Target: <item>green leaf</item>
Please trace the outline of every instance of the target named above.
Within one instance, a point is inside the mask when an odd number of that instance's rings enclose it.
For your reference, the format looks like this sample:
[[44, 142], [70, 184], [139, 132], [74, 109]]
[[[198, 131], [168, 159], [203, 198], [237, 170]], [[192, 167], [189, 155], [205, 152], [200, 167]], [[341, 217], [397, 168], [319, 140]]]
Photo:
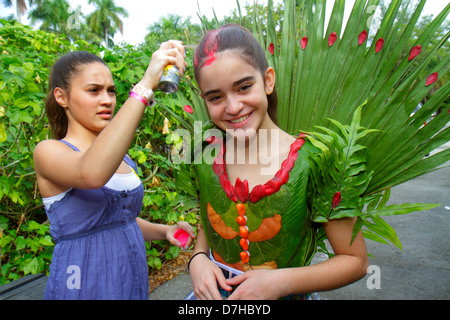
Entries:
[[0, 143], [4, 142], [5, 140], [6, 142], [7, 136], [7, 135], [4, 124], [2, 123], [0, 123]]
[[29, 221], [28, 226], [28, 230], [30, 231], [39, 230], [41, 227], [41, 225], [35, 221], [31, 220], [33, 221]]
[[353, 228], [352, 233], [352, 234], [351, 242], [352, 244], [356, 236], [361, 229], [364, 223], [363, 219], [360, 217], [358, 217]]
[[364, 226], [369, 230], [383, 237], [388, 240], [396, 246], [401, 250], [402, 250], [402, 245], [394, 229], [388, 224], [380, 217], [371, 216], [371, 221], [372, 219], [373, 223], [367, 220], [364, 221]]
[[42, 259], [38, 257], [33, 257], [35, 258], [26, 259], [22, 265], [22, 269], [25, 275], [30, 274], [37, 274], [41, 272], [42, 272], [44, 263]]
[[[311, 180], [311, 189], [313, 190], [311, 194], [313, 213], [313, 220], [317, 222], [327, 219], [336, 219], [344, 217], [358, 216], [363, 206], [362, 196], [370, 182], [372, 178], [372, 172], [368, 172], [365, 164], [366, 160], [365, 156], [365, 147], [358, 144], [358, 140], [374, 131], [372, 130], [367, 130], [359, 125], [361, 117], [361, 112], [363, 104], [355, 111], [351, 125], [344, 125], [335, 120], [330, 120], [339, 131], [337, 132], [329, 128], [321, 127], [317, 127], [325, 133], [309, 132], [306, 138], [320, 141], [320, 144], [311, 142], [316, 145], [320, 145], [321, 154], [317, 155], [313, 155], [309, 158], [312, 171]], [[332, 200], [337, 192], [341, 193], [341, 201], [337, 207], [332, 207]], [[324, 218], [318, 218], [317, 215], [321, 215]]]
[[39, 243], [40, 245], [47, 246], [53, 246], [54, 244], [52, 240], [52, 237], [49, 235], [46, 236], [41, 238], [40, 237]]
[[179, 255], [180, 251], [178, 247], [173, 245], [169, 247], [168, 251], [165, 252], [165, 255], [166, 259], [170, 259], [168, 260], [175, 258]]
[[413, 212], [419, 211], [423, 211], [435, 208], [442, 204], [430, 204], [418, 203], [414, 204], [408, 203], [403, 204], [394, 204], [386, 207], [378, 208], [369, 212], [364, 213], [364, 215], [369, 215], [377, 217], [380, 216], [401, 215]]
[[26, 239], [22, 236], [18, 236], [15, 240], [14, 243], [15, 241], [16, 250], [20, 250], [24, 249], [27, 245], [28, 240]]

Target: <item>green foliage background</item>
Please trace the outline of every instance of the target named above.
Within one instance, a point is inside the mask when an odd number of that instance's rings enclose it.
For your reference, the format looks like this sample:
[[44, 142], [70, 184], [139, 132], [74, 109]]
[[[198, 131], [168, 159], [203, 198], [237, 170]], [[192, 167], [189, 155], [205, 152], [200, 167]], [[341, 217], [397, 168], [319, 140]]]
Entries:
[[[37, 187], [33, 164], [33, 151], [36, 144], [41, 140], [52, 138], [45, 114], [44, 105], [50, 68], [59, 57], [72, 50], [86, 50], [103, 57], [112, 72], [117, 88], [117, 105], [119, 109], [128, 96], [131, 86], [140, 80], [151, 58], [150, 46], [146, 44], [137, 47], [126, 44], [119, 45], [110, 50], [80, 40], [75, 42], [69, 41], [66, 36], [36, 30], [12, 21], [0, 20], [0, 125], [0, 252], [1, 256], [0, 275], [0, 285], [30, 273], [48, 272], [53, 249], [53, 245], [49, 232], [49, 225]], [[139, 166], [139, 174], [144, 183], [145, 193], [141, 217], [148, 220], [159, 223], [172, 224], [183, 219], [196, 226], [196, 204], [177, 192], [173, 176], [174, 167], [169, 156], [173, 139], [172, 132], [180, 125], [160, 107], [147, 110], [128, 153]], [[147, 244], [148, 262], [150, 268], [160, 268], [164, 260], [176, 257], [179, 253], [178, 248], [170, 245], [165, 241], [157, 241]], [[170, 107], [173, 113], [183, 117], [183, 106], [170, 96], [158, 92], [156, 95], [158, 103]], [[179, 90], [189, 97], [189, 87], [182, 82]], [[188, 52], [188, 61], [192, 61], [192, 52]], [[187, 77], [192, 69], [188, 68]]]

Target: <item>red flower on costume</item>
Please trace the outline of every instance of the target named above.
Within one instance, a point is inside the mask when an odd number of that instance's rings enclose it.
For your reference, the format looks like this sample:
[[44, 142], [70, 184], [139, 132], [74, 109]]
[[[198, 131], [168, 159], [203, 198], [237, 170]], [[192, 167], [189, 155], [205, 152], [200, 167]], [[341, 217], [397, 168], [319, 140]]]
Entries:
[[249, 241], [247, 239], [243, 238], [241, 238], [239, 242], [241, 246], [244, 249], [242, 250], [248, 251], [249, 247]]
[[408, 60], [411, 61], [417, 56], [421, 53], [421, 45], [418, 45], [414, 47], [410, 50], [410, 54]]
[[332, 202], [332, 207], [333, 209], [337, 207], [341, 202], [341, 192], [338, 191], [338, 193], [337, 191], [333, 197]]
[[230, 181], [223, 175], [219, 178], [222, 187], [227, 195], [231, 200], [236, 202], [237, 200], [237, 199], [234, 188]]
[[240, 255], [242, 263], [246, 264], [247, 263], [249, 262], [249, 253], [246, 251], [244, 251], [240, 253]]
[[289, 158], [284, 161], [283, 162], [281, 168], [289, 171], [292, 169], [295, 163], [295, 160], [294, 160], [290, 158]]
[[235, 202], [239, 200], [242, 204], [250, 200], [253, 204], [265, 196], [268, 196], [280, 190], [281, 186], [287, 182], [289, 178], [289, 173], [295, 165], [295, 162], [298, 157], [298, 152], [305, 142], [305, 138], [302, 133], [297, 140], [291, 144], [289, 155], [283, 162], [280, 169], [271, 180], [262, 185], [258, 185], [253, 188], [249, 194], [248, 180], [241, 181], [239, 177], [236, 180], [234, 188], [228, 179], [225, 167], [224, 156], [225, 150], [222, 142], [222, 150], [213, 161], [212, 169], [219, 178], [219, 182], [229, 199]]
[[282, 183], [281, 179], [277, 178], [273, 178], [264, 184], [263, 187], [266, 195], [270, 195], [280, 190]]
[[261, 186], [263, 185], [258, 185], [254, 187], [250, 193], [249, 198], [249, 200], [253, 203], [257, 202], [259, 200], [266, 195], [263, 187]]
[[384, 43], [384, 39], [382, 38], [381, 38], [376, 42], [375, 51], [377, 54], [383, 47]]
[[274, 55], [274, 44], [272, 43], [270, 43], [269, 48], [268, 48], [270, 53], [272, 54], [270, 55]]
[[284, 169], [280, 169], [275, 175], [275, 177], [281, 180], [282, 184], [284, 184], [288, 181], [289, 177], [289, 171]]
[[215, 159], [212, 165], [213, 170], [217, 176], [221, 176], [225, 174], [225, 172], [223, 164], [219, 164]]
[[361, 32], [358, 37], [358, 44], [360, 45], [364, 43], [366, 41], [367, 37], [367, 31], [365, 30]]
[[304, 51], [306, 47], [308, 42], [308, 38], [305, 36], [304, 36], [301, 41], [301, 46]]
[[235, 192], [238, 199], [243, 203], [247, 202], [249, 193], [248, 184], [247, 180], [245, 180], [242, 182], [239, 177], [236, 179], [235, 188]]
[[333, 45], [337, 38], [336, 32], [332, 32], [334, 33], [331, 33], [328, 39], [328, 45], [331, 47]]
[[438, 73], [436, 72], [431, 74], [427, 77], [426, 81], [425, 86], [428, 86], [434, 83], [438, 80]]

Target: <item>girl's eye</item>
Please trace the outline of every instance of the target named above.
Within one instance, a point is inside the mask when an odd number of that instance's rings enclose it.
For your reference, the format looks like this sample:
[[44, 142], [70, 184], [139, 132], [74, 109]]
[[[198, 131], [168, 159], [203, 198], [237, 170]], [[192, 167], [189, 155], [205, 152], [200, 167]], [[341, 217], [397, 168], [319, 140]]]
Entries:
[[109, 93], [110, 93], [114, 95], [116, 94], [116, 89], [110, 89], [109, 91], [108, 89]]
[[209, 102], [215, 102], [219, 100], [220, 98], [220, 96], [212, 96], [207, 99]]
[[240, 92], [245, 92], [249, 90], [252, 86], [252, 84], [246, 84], [242, 85], [239, 89]]

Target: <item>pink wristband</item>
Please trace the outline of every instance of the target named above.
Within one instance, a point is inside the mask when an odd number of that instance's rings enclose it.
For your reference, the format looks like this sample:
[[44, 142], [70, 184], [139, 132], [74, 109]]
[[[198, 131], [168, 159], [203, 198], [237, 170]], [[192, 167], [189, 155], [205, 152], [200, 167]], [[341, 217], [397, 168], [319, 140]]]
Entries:
[[148, 106], [149, 105], [147, 100], [146, 99], [135, 92], [130, 92], [130, 97], [131, 97], [135, 98], [144, 103], [145, 106]]

